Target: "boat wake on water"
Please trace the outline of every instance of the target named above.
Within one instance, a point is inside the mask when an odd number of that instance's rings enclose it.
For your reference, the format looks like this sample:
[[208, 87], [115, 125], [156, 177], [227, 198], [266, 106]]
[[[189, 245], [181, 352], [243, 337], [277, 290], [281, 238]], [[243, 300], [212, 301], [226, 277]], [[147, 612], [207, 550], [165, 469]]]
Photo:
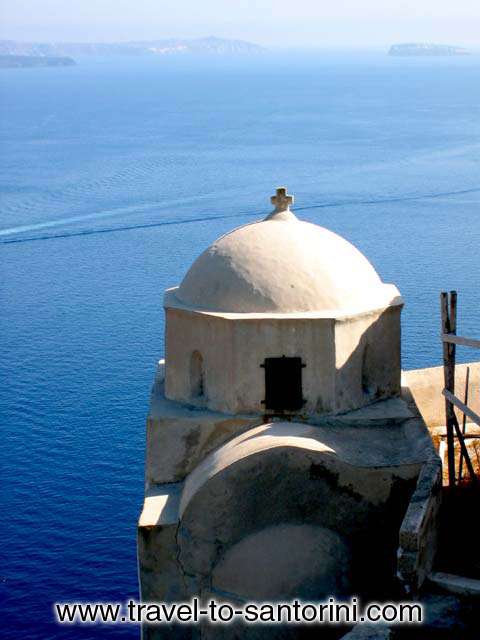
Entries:
[[[120, 210], [112, 210], [30, 225], [9, 228], [0, 230], [0, 244], [10, 244], [102, 234], [175, 225], [182, 225], [234, 218], [254, 217], [262, 215], [263, 211], [246, 211], [227, 214], [209, 215], [187, 218], [166, 219], [154, 222], [111, 226], [111, 227], [66, 231], [59, 233], [42, 234], [30, 236], [22, 235], [30, 231], [59, 227], [70, 224], [96, 219], [111, 217], [131, 212], [135, 213], [148, 210], [165, 208], [171, 204], [150, 203], [146, 205], [125, 207]], [[443, 198], [480, 193], [480, 187], [473, 187], [464, 189], [433, 193], [392, 196], [368, 199], [339, 200], [334, 202], [313, 203], [295, 207], [295, 211], [301, 211], [348, 206], [362, 206]]]

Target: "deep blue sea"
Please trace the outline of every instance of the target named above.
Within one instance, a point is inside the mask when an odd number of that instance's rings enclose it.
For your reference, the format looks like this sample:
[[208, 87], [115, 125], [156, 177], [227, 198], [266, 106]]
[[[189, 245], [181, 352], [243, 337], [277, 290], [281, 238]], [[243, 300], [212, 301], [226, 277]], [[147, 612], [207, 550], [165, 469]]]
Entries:
[[[396, 283], [407, 301], [403, 315], [403, 367], [412, 368], [440, 364], [438, 301], [440, 290], [456, 288], [459, 294], [459, 333], [480, 337], [480, 57], [426, 59], [390, 58], [381, 54], [324, 54], [207, 61], [143, 59], [83, 59], [73, 68], [1, 70], [0, 342], [1, 470], [1, 636], [8, 639], [138, 638], [137, 627], [57, 627], [53, 621], [52, 602], [70, 600], [124, 600], [137, 595], [135, 530], [143, 493], [144, 423], [156, 362], [163, 354], [163, 290], [178, 283], [194, 257], [217, 236], [269, 212], [269, 197], [280, 184], [295, 194], [297, 215], [336, 231], [355, 243], [372, 261], [385, 281]], [[476, 356], [462, 351], [458, 354], [463, 361]]]

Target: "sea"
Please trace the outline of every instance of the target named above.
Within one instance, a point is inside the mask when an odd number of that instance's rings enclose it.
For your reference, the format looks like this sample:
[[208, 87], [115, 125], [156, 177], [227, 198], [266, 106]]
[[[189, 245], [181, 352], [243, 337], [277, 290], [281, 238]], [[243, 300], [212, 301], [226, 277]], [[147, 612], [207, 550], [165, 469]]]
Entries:
[[[245, 58], [82, 58], [75, 67], [0, 70], [0, 294], [1, 520], [0, 555], [1, 635], [5, 640], [139, 638], [136, 626], [57, 626], [53, 614], [53, 602], [122, 601], [138, 597], [136, 530], [144, 489], [145, 420], [156, 363], [164, 353], [162, 291], [179, 283], [194, 258], [217, 237], [235, 227], [266, 216], [276, 186], [287, 186], [299, 217], [337, 231], [367, 255], [385, 281], [397, 284], [404, 298], [402, 349], [405, 370], [441, 364], [439, 297], [441, 290], [458, 290], [459, 334], [480, 338], [480, 56], [441, 58], [394, 58], [382, 53], [283, 53]], [[459, 361], [475, 360], [476, 354], [459, 348]]]

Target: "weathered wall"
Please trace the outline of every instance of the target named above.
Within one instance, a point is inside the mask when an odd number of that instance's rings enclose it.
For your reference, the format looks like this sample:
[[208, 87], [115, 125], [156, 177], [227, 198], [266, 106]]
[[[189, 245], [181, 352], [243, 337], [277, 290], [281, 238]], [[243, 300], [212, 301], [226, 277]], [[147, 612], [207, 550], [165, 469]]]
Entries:
[[[175, 309], [167, 309], [166, 354], [166, 396], [172, 400], [206, 406], [213, 410], [229, 413], [249, 413], [262, 414], [266, 411], [262, 402], [265, 398], [264, 369], [260, 366], [266, 357], [285, 356], [300, 356], [306, 365], [302, 372], [303, 394], [306, 401], [305, 412], [315, 412], [318, 405], [331, 412], [334, 406], [333, 395], [334, 348], [333, 341], [333, 322], [329, 320], [312, 321], [306, 320], [264, 319], [230, 320], [219, 317], [192, 313]], [[205, 368], [205, 398], [199, 401], [191, 397], [189, 366], [191, 355], [197, 349], [203, 356]]]
[[164, 389], [164, 361], [160, 361], [151, 397], [150, 409], [147, 420], [145, 470], [146, 487], [160, 483], [169, 483], [181, 481], [203, 460], [208, 453], [244, 431], [261, 422], [260, 416], [250, 415], [229, 415], [171, 401], [165, 398]]
[[[428, 452], [414, 451], [407, 440], [415, 436], [415, 428], [392, 425], [383, 429], [355, 429], [363, 437], [355, 447], [346, 446], [355, 431], [353, 427], [344, 426], [338, 429], [293, 423], [273, 423], [252, 429], [209, 454], [184, 482], [153, 486], [147, 491], [138, 534], [140, 573], [143, 598], [167, 600], [205, 593], [228, 593], [241, 599], [278, 599], [294, 597], [311, 598], [352, 593], [365, 594], [381, 591], [393, 575], [398, 531], [421, 465], [420, 461]], [[398, 447], [392, 436], [398, 430]], [[362, 448], [368, 449], [368, 457], [362, 456]], [[405, 462], [397, 467], [398, 456]]]
[[[267, 357], [292, 356], [301, 357], [305, 367], [302, 371], [303, 396], [306, 402], [297, 415], [325, 414], [348, 411], [381, 399], [400, 394], [400, 317], [401, 305], [397, 305], [380, 311], [339, 318], [303, 317], [262, 317], [230, 318], [173, 308], [166, 308], [166, 373], [165, 392], [168, 399], [227, 413], [264, 414], [265, 384], [264, 369], [260, 366]], [[204, 369], [203, 396], [197, 397], [192, 394], [191, 361], [193, 352], [201, 353]]]
[[[222, 422], [238, 421], [240, 417], [226, 416], [203, 409], [182, 407], [162, 397], [160, 369], [151, 404], [148, 448], [150, 476], [138, 532], [139, 568], [143, 600], [187, 600], [193, 595], [237, 600], [262, 599], [317, 598], [355, 593], [369, 599], [382, 596], [395, 574], [399, 530], [423, 461], [435, 454], [423, 422], [413, 416], [400, 398], [384, 401], [342, 416], [328, 417], [316, 425], [279, 421], [251, 427], [241, 422], [225, 429]], [[144, 627], [144, 638], [192, 637], [198, 630], [183, 626], [175, 629]], [[180, 434], [181, 462], [179, 466], [174, 447], [176, 433]], [[170, 424], [160, 421], [177, 419], [168, 413], [181, 411], [186, 413]], [[192, 420], [190, 435], [183, 433], [188, 420]], [[201, 432], [204, 428], [210, 433], [205, 440]], [[264, 638], [273, 638], [269, 629]], [[168, 431], [170, 440], [161, 439]], [[202, 427], [202, 415], [208, 417]]]
[[[443, 366], [407, 371], [402, 372], [402, 394], [408, 400], [413, 400], [421, 415], [428, 427], [433, 427], [445, 425], [445, 400], [441, 393], [444, 387]], [[463, 400], [465, 389], [466, 369], [470, 366], [470, 390], [468, 406], [480, 415], [480, 362], [472, 362], [470, 363], [457, 365], [455, 370], [456, 386], [456, 395]], [[461, 422], [462, 414], [458, 412], [457, 415]]]
[[398, 575], [406, 590], [411, 596], [415, 596], [432, 569], [437, 551], [442, 482], [442, 467], [439, 458], [434, 458], [423, 465], [415, 489], [400, 530], [398, 557]]
[[400, 394], [401, 364], [401, 326], [400, 322], [401, 306], [392, 306], [383, 311], [344, 319], [337, 319], [335, 323], [335, 343], [336, 365], [335, 387], [336, 411], [348, 411], [372, 402]]

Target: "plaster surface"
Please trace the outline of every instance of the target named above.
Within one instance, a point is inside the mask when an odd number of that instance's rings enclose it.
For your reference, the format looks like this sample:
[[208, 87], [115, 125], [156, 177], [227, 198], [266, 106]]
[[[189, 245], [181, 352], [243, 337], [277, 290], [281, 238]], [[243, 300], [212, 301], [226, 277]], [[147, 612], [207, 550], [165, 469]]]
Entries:
[[248, 535], [226, 551], [212, 572], [211, 584], [214, 591], [233, 594], [245, 600], [252, 599], [265, 602], [281, 598], [287, 601], [295, 598], [307, 600], [313, 600], [337, 594], [349, 593], [349, 563], [350, 549], [339, 534], [322, 527], [298, 523], [283, 523], [274, 525]]
[[266, 358], [293, 357], [302, 358], [302, 398], [295, 402], [295, 410], [279, 410], [298, 416], [346, 412], [400, 393], [400, 314], [403, 302], [396, 286], [384, 284], [365, 256], [346, 240], [326, 229], [297, 219], [290, 209], [293, 198], [282, 187], [272, 199], [275, 209], [266, 219], [236, 229], [217, 240], [195, 260], [179, 287], [167, 290], [164, 300], [166, 315], [166, 367], [165, 394], [170, 400], [231, 414], [265, 414], [265, 374], [261, 367]]
[[[397, 567], [398, 537], [403, 522], [404, 570], [427, 566], [431, 558], [416, 552], [421, 539], [431, 540], [430, 494], [425, 496], [425, 472], [418, 481], [420, 471], [437, 456], [415, 401], [400, 399], [400, 315], [403, 302], [395, 286], [384, 284], [367, 259], [344, 239], [323, 228], [299, 221], [289, 209], [294, 199], [281, 187], [272, 199], [275, 209], [265, 220], [241, 227], [220, 238], [195, 261], [180, 286], [166, 291], [166, 368], [161, 363], [153, 390], [147, 426], [146, 493], [138, 530], [139, 564], [143, 599], [186, 600], [195, 595], [238, 602], [247, 600], [316, 599], [353, 594], [369, 599], [382, 598], [392, 585]], [[208, 626], [174, 629], [174, 637], [233, 638], [237, 632], [234, 628]], [[242, 637], [271, 638], [294, 637], [292, 628], [261, 629], [250, 626], [241, 630]], [[302, 363], [282, 361], [283, 372], [265, 376], [265, 358], [299, 357]], [[281, 395], [291, 376], [292, 389], [301, 389], [302, 393], [283, 409]], [[145, 629], [146, 637], [172, 637], [164, 630]], [[271, 415], [266, 412], [264, 399], [270, 398]]]
[[[414, 405], [428, 427], [445, 426], [445, 400], [441, 393], [444, 387], [444, 373], [443, 366], [407, 371], [402, 372], [402, 393], [407, 401]], [[468, 406], [480, 415], [480, 362], [476, 361], [468, 363], [455, 365], [455, 373], [456, 395], [463, 400], [465, 391], [466, 369], [470, 368], [469, 397]], [[461, 424], [462, 418], [462, 413], [456, 410], [457, 416]]]
[[261, 421], [260, 415], [231, 415], [168, 400], [164, 393], [164, 361], [160, 361], [151, 396], [150, 409], [147, 421], [147, 439], [145, 473], [146, 486], [159, 483], [171, 483], [183, 480], [201, 461], [212, 450]]
[[386, 306], [398, 292], [395, 287], [384, 285], [368, 260], [350, 243], [336, 234], [320, 226], [298, 220], [292, 212], [287, 215], [273, 215], [262, 221], [245, 225], [223, 236], [196, 259], [176, 293], [179, 302], [191, 307], [216, 311], [244, 312], [296, 312], [330, 310], [359, 307], [374, 303], [378, 306]]
[[[267, 357], [300, 357], [306, 366], [302, 371], [303, 407], [294, 413], [299, 416], [345, 412], [400, 393], [400, 321], [401, 303], [386, 308], [345, 317], [333, 318], [289, 317], [231, 318], [171, 307], [166, 307], [166, 369], [165, 392], [167, 397], [175, 401], [226, 413], [264, 413], [265, 375], [261, 365]], [[192, 393], [191, 360], [194, 353], [201, 353], [204, 369], [203, 392], [200, 397]]]
[[439, 458], [435, 456], [423, 464], [415, 489], [400, 529], [398, 554], [397, 573], [406, 593], [416, 597], [422, 585], [432, 570], [438, 545], [439, 518], [441, 502], [442, 472], [442, 466]]
[[[351, 562], [360, 562], [366, 539], [373, 545], [381, 540], [384, 549], [390, 547], [393, 554], [394, 520], [398, 528], [423, 461], [433, 455], [433, 448], [422, 421], [411, 417], [401, 401], [379, 403], [388, 419], [387, 424], [379, 422], [379, 411], [365, 410], [357, 412], [358, 423], [352, 418], [333, 424], [314, 425], [288, 422], [275, 422], [251, 428], [206, 455], [182, 483], [150, 484], [139, 524], [143, 533], [140, 557], [147, 572], [153, 570], [149, 555], [157, 568], [156, 591], [164, 593], [170, 590], [171, 571], [162, 573], [158, 567], [167, 562], [166, 554], [174, 564], [184, 589], [185, 576], [193, 593], [207, 587], [226, 585], [227, 568], [235, 565], [239, 552], [235, 546], [253, 534], [252, 540], [268, 539], [268, 528], [308, 524], [315, 528], [304, 533], [308, 537], [318, 530], [318, 540], [311, 548], [321, 545], [325, 529], [358, 545]], [[299, 574], [315, 560], [313, 552], [310, 560], [298, 568]], [[215, 568], [219, 562], [218, 579], [212, 582]], [[319, 590], [322, 580], [318, 579], [315, 589]], [[161, 554], [158, 549], [159, 543], [165, 545]]]
[[[369, 556], [376, 553], [379, 566], [367, 570], [373, 583], [380, 584], [395, 564], [396, 536], [422, 463], [433, 451], [423, 423], [415, 418], [403, 418], [405, 406], [390, 407], [390, 423], [364, 426], [345, 423], [316, 425], [288, 422], [273, 422], [249, 429], [208, 454], [181, 483], [150, 485], [139, 527], [141, 568], [147, 575], [145, 592], [169, 594], [175, 568], [178, 582], [176, 588], [192, 595], [207, 590], [241, 598], [262, 598], [270, 584], [269, 597], [287, 597], [285, 578], [288, 574], [291, 589], [304, 593], [346, 592], [353, 585], [358, 589], [359, 576], [364, 577]], [[290, 557], [296, 570], [278, 571], [278, 579], [262, 581], [261, 556], [266, 566], [284, 557], [288, 539], [291, 545]], [[156, 580], [147, 580], [155, 572]]]
[[[296, 595], [312, 599], [353, 593], [370, 597], [379, 596], [395, 572], [398, 532], [424, 461], [436, 456], [424, 422], [398, 397], [338, 416], [319, 416], [317, 424], [279, 421], [247, 426], [211, 450], [191, 450], [192, 460], [185, 459], [181, 482], [150, 483], [139, 523], [138, 544], [143, 600], [187, 600], [193, 595], [237, 602], [253, 599], [287, 599]], [[199, 630], [175, 629], [169, 631], [152, 628], [146, 631], [147, 638], [190, 637], [198, 632], [204, 638], [233, 637], [224, 630], [206, 626]], [[166, 400], [152, 396], [152, 417], [189, 415], [198, 411]], [[171, 459], [171, 449], [159, 447], [157, 451], [159, 469]], [[259, 638], [283, 637], [266, 629], [262, 629]], [[161, 369], [156, 381], [161, 385]]]

